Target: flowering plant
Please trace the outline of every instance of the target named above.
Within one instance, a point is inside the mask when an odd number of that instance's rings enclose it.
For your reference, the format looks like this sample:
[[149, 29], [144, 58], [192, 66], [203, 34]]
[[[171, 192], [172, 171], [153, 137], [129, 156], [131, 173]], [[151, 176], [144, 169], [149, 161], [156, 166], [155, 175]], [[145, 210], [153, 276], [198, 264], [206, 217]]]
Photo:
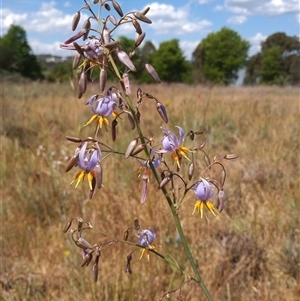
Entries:
[[[200, 287], [208, 301], [213, 299], [202, 280], [183, 231], [178, 214], [184, 200], [190, 191], [194, 191], [197, 198], [193, 213], [198, 210], [202, 219], [206, 207], [214, 216], [223, 210], [225, 198], [224, 187], [226, 176], [226, 170], [221, 161], [235, 159], [238, 155], [231, 154], [210, 160], [208, 155], [204, 150], [205, 142], [197, 147], [188, 146], [187, 140], [192, 141], [203, 132], [190, 130], [187, 134], [181, 126], [177, 126], [179, 132], [178, 136], [169, 129], [162, 126], [161, 145], [155, 145], [153, 138], [146, 137], [143, 133], [140, 110], [145, 98], [155, 102], [156, 110], [164, 123], [169, 123], [169, 118], [165, 106], [155, 97], [139, 88], [136, 92], [136, 104], [131, 96], [130, 73], [137, 71], [131, 59], [135, 50], [145, 38], [145, 34], [142, 30], [142, 23], [152, 23], [147, 16], [149, 7], [140, 12], [136, 11], [124, 14], [119, 4], [115, 0], [105, 1], [94, 0], [94, 4], [99, 6], [99, 15], [95, 14], [88, 2], [75, 14], [72, 25], [73, 31], [77, 30], [78, 24], [81, 17], [81, 10], [88, 10], [91, 16], [85, 21], [82, 28], [64, 42], [61, 47], [75, 52], [73, 68], [79, 71], [78, 86], [78, 98], [82, 98], [86, 92], [88, 83], [88, 77], [91, 72], [99, 69], [99, 93], [91, 96], [86, 102], [93, 114], [84, 127], [96, 120], [96, 130], [93, 138], [84, 138], [66, 137], [70, 141], [78, 145], [66, 168], [67, 172], [74, 168], [80, 169], [71, 183], [76, 183], [75, 188], [87, 177], [89, 191], [88, 198], [93, 199], [97, 189], [101, 189], [105, 174], [102, 169], [102, 161], [110, 156], [103, 156], [104, 152], [109, 154], [122, 155], [125, 159], [133, 158], [142, 179], [141, 205], [145, 203], [147, 196], [147, 189], [149, 180], [153, 177], [168, 205], [186, 255], [195, 275], [189, 276], [191, 281], [195, 281]], [[82, 251], [82, 261], [81, 266], [87, 266], [93, 261], [93, 277], [96, 282], [98, 278], [98, 267], [102, 249], [120, 242], [134, 247], [127, 257], [125, 272], [132, 274], [131, 264], [133, 252], [139, 248], [142, 256], [146, 252], [149, 261], [151, 253], [163, 259], [184, 273], [175, 261], [167, 260], [165, 256], [157, 250], [154, 240], [158, 234], [152, 229], [141, 229], [138, 219], [134, 219], [134, 225], [125, 230], [123, 238], [111, 238], [101, 243], [92, 244], [83, 237], [85, 231], [93, 227], [89, 222], [77, 217], [72, 219], [65, 225], [64, 232], [69, 231], [74, 242]], [[117, 137], [118, 118], [123, 114], [127, 115], [131, 129], [137, 131], [137, 137], [130, 141], [126, 150], [122, 153], [115, 151], [104, 142], [105, 133], [101, 134], [101, 141], [98, 137], [103, 125], [106, 129], [111, 131], [112, 140], [123, 139]], [[113, 38], [112, 33], [119, 27], [127, 23], [131, 24], [136, 33], [135, 46], [131, 51], [124, 51], [119, 41]], [[207, 176], [204, 179], [204, 173], [216, 166], [221, 167], [221, 180]], [[205, 155], [206, 169], [202, 174], [196, 167], [198, 152]], [[145, 63], [145, 69], [157, 83], [161, 82], [159, 77], [153, 66]], [[107, 72], [111, 72], [116, 78], [115, 85], [107, 88]], [[128, 239], [131, 231], [137, 231], [135, 242]], [[181, 196], [172, 193], [177, 185], [183, 192]], [[182, 171], [186, 165], [188, 169], [187, 178]], [[119, 19], [110, 13], [112, 6]], [[216, 196], [216, 204], [211, 200]], [[171, 153], [171, 159], [165, 153]], [[91, 25], [94, 21], [96, 28]], [[82, 38], [82, 43], [78, 42]], [[112, 119], [111, 123], [108, 118]]]

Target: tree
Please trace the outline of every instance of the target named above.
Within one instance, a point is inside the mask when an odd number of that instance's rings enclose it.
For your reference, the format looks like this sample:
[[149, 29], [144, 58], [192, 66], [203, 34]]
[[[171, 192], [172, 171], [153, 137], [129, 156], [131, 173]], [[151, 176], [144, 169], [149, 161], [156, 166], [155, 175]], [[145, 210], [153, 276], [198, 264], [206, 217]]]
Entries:
[[247, 53], [250, 46], [249, 42], [242, 39], [237, 32], [225, 27], [223, 27], [219, 32], [209, 34], [206, 38], [202, 40], [193, 53], [192, 57], [192, 61], [195, 71], [195, 79], [198, 81], [207, 81], [215, 83], [227, 85], [234, 82], [238, 77], [238, 71], [245, 65], [247, 57]]
[[35, 80], [36, 79], [43, 78], [42, 69], [35, 55], [33, 55], [32, 51], [27, 41], [26, 34], [25, 30], [21, 27], [17, 25], [11, 25], [6, 35], [0, 38], [0, 50], [1, 54], [0, 59], [0, 68], [6, 70], [20, 73], [23, 77], [28, 77]]
[[281, 53], [281, 49], [277, 46], [278, 47], [273, 47], [266, 50], [265, 51], [263, 56], [262, 56], [260, 72], [259, 73], [260, 77], [260, 81], [261, 83], [272, 84], [277, 84], [282, 83], [283, 78], [281, 77], [282, 75], [282, 71], [281, 73], [283, 63]]
[[[299, 66], [300, 60], [300, 42], [298, 37], [291, 37], [282, 32], [278, 32], [269, 36], [261, 45], [261, 52], [251, 57], [248, 63], [246, 71], [245, 83], [250, 84], [260, 83], [273, 84], [281, 84], [285, 83], [292, 84], [298, 84], [300, 80], [300, 70]], [[256, 55], [260, 57], [260, 61], [255, 59]], [[253, 73], [253, 69], [258, 70], [258, 72]]]
[[173, 40], [162, 42], [159, 46], [158, 50], [154, 52], [150, 55], [150, 62], [158, 73], [161, 80], [167, 82], [187, 82], [189, 77], [188, 78], [188, 74], [190, 70], [188, 62], [186, 61], [182, 51], [179, 46], [179, 42], [177, 39], [173, 39]]

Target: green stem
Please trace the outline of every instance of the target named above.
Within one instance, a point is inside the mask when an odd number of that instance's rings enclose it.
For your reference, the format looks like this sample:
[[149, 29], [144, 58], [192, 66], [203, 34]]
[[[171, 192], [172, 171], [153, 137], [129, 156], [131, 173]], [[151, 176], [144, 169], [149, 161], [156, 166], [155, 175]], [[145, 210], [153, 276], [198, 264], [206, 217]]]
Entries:
[[[194, 259], [191, 252], [186, 238], [181, 225], [176, 209], [173, 204], [171, 199], [165, 187], [161, 189], [167, 201], [172, 213], [176, 227], [186, 254], [194, 273], [193, 279], [197, 282], [199, 286], [202, 290], [208, 301], [213, 301], [213, 299], [205, 285], [201, 277]], [[142, 143], [146, 143], [141, 129], [138, 121], [135, 114], [132, 103], [131, 98], [127, 95], [123, 88], [123, 91], [126, 96], [126, 99], [133, 117], [137, 128], [138, 134], [140, 138]], [[153, 174], [158, 184], [160, 184], [160, 179], [158, 174], [152, 163], [150, 161], [150, 166]], [[110, 61], [114, 69], [120, 80], [122, 79], [117, 68], [111, 55], [110, 56]], [[144, 150], [147, 157], [149, 157], [149, 152], [146, 147]]]

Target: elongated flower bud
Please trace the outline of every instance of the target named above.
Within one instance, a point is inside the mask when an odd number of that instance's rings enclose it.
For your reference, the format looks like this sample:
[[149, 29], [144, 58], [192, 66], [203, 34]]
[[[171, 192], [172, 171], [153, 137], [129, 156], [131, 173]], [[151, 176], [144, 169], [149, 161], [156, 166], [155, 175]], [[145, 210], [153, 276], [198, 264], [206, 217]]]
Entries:
[[223, 189], [220, 189], [218, 193], [218, 202], [217, 207], [219, 212], [222, 212], [223, 208], [224, 210], [225, 197], [225, 193]]
[[82, 237], [79, 237], [77, 241], [77, 244], [83, 248], [86, 249], [92, 249], [93, 247], [91, 244]]
[[91, 26], [91, 23], [89, 19], [88, 19], [84, 22], [83, 27], [83, 29], [87, 30], [86, 31], [86, 32], [83, 36], [83, 40], [86, 40], [88, 36]]
[[137, 138], [133, 140], [132, 140], [129, 145], [125, 153], [125, 158], [128, 158], [132, 153], [135, 149], [137, 145], [138, 141], [138, 138]]
[[103, 38], [104, 44], [110, 43], [111, 38], [110, 37], [110, 31], [106, 28], [104, 28], [103, 31]]
[[145, 143], [143, 144], [141, 144], [134, 149], [131, 154], [133, 156], [137, 155], [139, 153], [145, 149], [146, 145]]
[[120, 6], [116, 1], [112, 1], [113, 6], [116, 11], [119, 15], [120, 17], [124, 17], [122, 16], [124, 15], [122, 10]]
[[143, 22], [150, 24], [153, 22], [147, 17], [143, 14], [139, 12], [135, 12], [133, 15], [138, 19]]
[[131, 126], [131, 130], [134, 130], [135, 128], [135, 122], [131, 114], [132, 113], [129, 113], [127, 114], [130, 125]]
[[153, 66], [149, 64], [145, 64], [145, 66], [146, 70], [157, 83], [161, 83], [161, 81], [156, 71]]
[[130, 69], [130, 70], [135, 72], [136, 70], [136, 69], [126, 52], [122, 51], [123, 50], [118, 50], [117, 53], [117, 55], [121, 63], [122, 63]]
[[109, 15], [108, 18], [111, 23], [115, 26], [117, 26], [118, 23], [116, 19], [113, 15]]
[[98, 276], [98, 264], [96, 263], [94, 263], [92, 270], [93, 274], [93, 278], [95, 282], [97, 282]]
[[66, 136], [66, 139], [72, 142], [79, 143], [83, 142], [82, 141], [82, 139], [75, 137], [70, 136]]
[[139, 35], [142, 34], [142, 30], [140, 25], [138, 21], [135, 19], [133, 19], [132, 22], [133, 26], [135, 27], [136, 31]]
[[77, 67], [78, 68], [82, 55], [78, 53], [76, 53], [73, 59], [72, 67], [74, 71]]
[[112, 140], [115, 141], [116, 139], [116, 128], [118, 123], [116, 119], [115, 118], [112, 122]]
[[83, 70], [80, 76], [78, 84], [78, 99], [79, 97], [79, 100], [86, 91], [87, 83], [88, 79], [87, 81], [87, 75], [85, 71]]
[[131, 88], [130, 84], [129, 77], [128, 73], [124, 73], [123, 76], [123, 80], [126, 94], [129, 95], [131, 94]]
[[142, 206], [145, 203], [148, 189], [148, 177], [147, 175], [143, 175], [142, 180], [142, 186], [141, 201]]
[[72, 223], [72, 220], [71, 220], [67, 222], [64, 227], [63, 232], [66, 233], [69, 229]]
[[166, 110], [164, 106], [164, 105], [157, 101], [156, 105], [157, 109], [158, 112], [161, 117], [165, 123], [168, 123], [168, 118]]
[[77, 156], [72, 156], [72, 157], [69, 161], [65, 169], [66, 172], [70, 171], [76, 164], [77, 162]]
[[143, 41], [145, 37], [146, 33], [144, 32], [140, 34], [139, 34], [135, 41], [135, 47], [141, 46], [140, 45]]
[[191, 180], [193, 176], [194, 172], [195, 167], [194, 169], [194, 164], [195, 163], [191, 162], [188, 169], [188, 179]]
[[141, 14], [145, 15], [149, 12], [150, 8], [151, 7], [146, 7], [142, 12], [141, 10]]
[[107, 77], [107, 73], [106, 69], [102, 68], [100, 72], [99, 80], [99, 84], [100, 90], [102, 93], [105, 89]]
[[69, 38], [63, 43], [65, 44], [69, 44], [75, 41], [80, 38], [87, 33], [87, 30], [86, 29], [82, 29], [82, 30], [78, 32]]
[[90, 253], [85, 253], [87, 254], [83, 256], [83, 259], [81, 263], [81, 267], [88, 266], [92, 259], [93, 255]]
[[167, 183], [169, 183], [171, 179], [171, 176], [167, 176], [160, 182], [162, 183], [160, 183], [158, 188], [161, 189], [167, 185]]
[[80, 11], [77, 11], [73, 18], [72, 25], [72, 31], [76, 30], [77, 27], [80, 20], [81, 15]]

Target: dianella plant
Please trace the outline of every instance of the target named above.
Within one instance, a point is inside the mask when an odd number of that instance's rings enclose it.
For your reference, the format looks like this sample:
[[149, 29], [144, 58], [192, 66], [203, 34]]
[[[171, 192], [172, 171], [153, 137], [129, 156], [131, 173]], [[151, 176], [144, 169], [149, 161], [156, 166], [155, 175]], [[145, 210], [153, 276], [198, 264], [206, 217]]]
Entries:
[[[205, 150], [205, 143], [197, 144], [197, 138], [203, 133], [198, 129], [184, 129], [180, 124], [173, 128], [168, 128], [169, 116], [163, 103], [152, 94], [139, 88], [133, 92], [130, 81], [130, 74], [136, 71], [133, 58], [135, 51], [142, 43], [146, 34], [143, 30], [143, 24], [152, 22], [147, 16], [150, 6], [143, 10], [124, 13], [120, 5], [114, 0], [101, 1], [94, 0], [93, 4], [86, 2], [74, 15], [72, 26], [73, 33], [60, 47], [74, 52], [73, 68], [78, 72], [78, 98], [85, 98], [85, 103], [90, 108], [91, 116], [83, 126], [91, 129], [91, 137], [75, 137], [67, 136], [68, 140], [74, 143], [74, 152], [66, 167], [66, 171], [74, 174], [70, 184], [76, 187], [84, 182], [88, 199], [93, 199], [100, 195], [102, 185], [105, 180], [105, 171], [102, 167], [103, 160], [110, 160], [111, 156], [120, 156], [126, 160], [131, 160], [141, 178], [140, 207], [146, 202], [148, 185], [156, 185], [170, 210], [170, 218], [173, 218], [180, 240], [193, 273], [186, 276], [187, 282], [196, 282], [208, 300], [212, 298], [201, 277], [181, 225], [179, 214], [187, 195], [191, 194], [195, 200], [194, 207], [191, 207], [191, 213], [207, 218], [207, 213], [216, 216], [224, 209], [226, 172], [223, 161], [235, 159], [238, 155], [232, 154], [211, 158]], [[155, 220], [151, 221], [154, 229], [141, 227], [138, 219], [132, 217], [132, 225], [125, 229], [123, 237], [117, 238], [105, 232], [99, 231], [108, 238], [101, 243], [94, 243], [86, 238], [86, 232], [94, 228], [89, 221], [80, 217], [73, 217], [65, 224], [64, 232], [69, 233], [77, 247], [82, 251], [81, 267], [92, 266], [93, 278], [97, 282], [99, 271], [99, 263], [102, 250], [108, 247], [117, 247], [121, 244], [127, 246], [129, 251], [124, 266], [124, 273], [132, 274], [131, 266], [134, 252], [140, 250], [140, 257], [156, 256], [186, 275], [186, 271], [178, 265], [175, 256], [164, 255], [163, 249], [155, 246], [155, 238], [160, 234], [155, 232]], [[166, 125], [156, 130], [159, 143], [154, 143], [154, 138], [145, 136], [142, 126], [142, 117], [143, 103], [146, 100], [153, 103], [155, 115]], [[128, 147], [122, 151], [116, 150], [110, 145], [112, 141], [125, 138], [117, 136], [120, 120], [128, 120], [134, 138], [124, 143]], [[119, 27], [130, 25], [136, 37], [133, 49], [125, 49], [113, 35]], [[85, 96], [88, 84], [96, 72], [99, 79], [99, 90], [97, 94]], [[160, 83], [160, 78], [152, 65], [145, 64], [145, 68], [154, 81]], [[88, 12], [89, 16], [84, 22], [82, 28], [78, 27], [83, 11]], [[112, 86], [107, 85], [107, 73], [112, 73], [115, 79]], [[204, 160], [205, 170], [197, 170], [197, 160]], [[213, 177], [209, 176], [214, 169], [218, 170]]]

